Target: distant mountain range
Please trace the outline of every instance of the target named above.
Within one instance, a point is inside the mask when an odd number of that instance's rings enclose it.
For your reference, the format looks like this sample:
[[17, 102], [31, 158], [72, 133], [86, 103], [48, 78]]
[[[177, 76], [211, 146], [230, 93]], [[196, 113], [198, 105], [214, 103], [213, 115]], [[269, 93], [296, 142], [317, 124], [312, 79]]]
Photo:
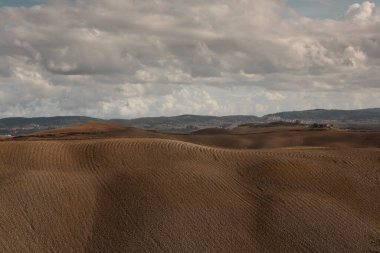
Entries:
[[226, 116], [219, 117], [215, 116], [185, 115], [184, 115], [179, 116], [167, 117], [158, 117], [140, 118], [127, 120], [123, 119], [114, 119], [110, 121], [114, 122], [134, 126], [139, 128], [148, 129], [153, 129], [161, 131], [192, 131], [211, 127], [228, 128], [232, 126], [236, 126], [240, 124], [254, 122], [261, 122], [261, 118], [256, 116], [244, 116], [244, 115]]
[[151, 117], [131, 119], [115, 119], [107, 120], [89, 117], [75, 116], [42, 117], [36, 118], [6, 118], [0, 119], [0, 134], [5, 135], [20, 135], [43, 130], [65, 127], [85, 123], [91, 121], [108, 121], [137, 127], [145, 129], [152, 129], [160, 131], [185, 131], [183, 132], [193, 131], [205, 128], [231, 128], [241, 124], [252, 123], [264, 123], [278, 121], [292, 122], [297, 121], [308, 124], [316, 122], [321, 123], [330, 123], [341, 128], [345, 128], [367, 130], [380, 130], [380, 108], [372, 108], [374, 109], [351, 110], [325, 110], [321, 109], [301, 111], [282, 112], [273, 114], [269, 114], [262, 117], [241, 115], [217, 117], [213, 116], [187, 115], [168, 117]]
[[261, 117], [266, 120], [270, 120], [278, 117], [283, 120], [310, 120], [314, 121], [323, 120], [323, 121], [328, 120], [342, 121], [347, 120], [345, 121], [355, 120], [359, 121], [364, 120], [380, 120], [380, 108], [371, 108], [373, 109], [351, 110], [329, 110], [317, 109], [313, 110], [297, 111], [281, 112], [273, 114], [269, 114]]

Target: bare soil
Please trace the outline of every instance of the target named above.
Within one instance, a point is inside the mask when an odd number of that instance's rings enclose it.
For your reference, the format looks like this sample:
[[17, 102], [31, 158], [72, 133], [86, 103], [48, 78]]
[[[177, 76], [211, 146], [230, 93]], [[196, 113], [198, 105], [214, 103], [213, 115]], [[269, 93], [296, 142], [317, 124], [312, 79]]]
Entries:
[[380, 154], [379, 145], [380, 134], [375, 132], [317, 131], [284, 128], [267, 130], [237, 129], [228, 131], [206, 131], [190, 134], [163, 134], [139, 129], [92, 124], [77, 127], [46, 132], [31, 136], [0, 142], [0, 252], [365, 252], [378, 252], [380, 247], [377, 243], [380, 239]]

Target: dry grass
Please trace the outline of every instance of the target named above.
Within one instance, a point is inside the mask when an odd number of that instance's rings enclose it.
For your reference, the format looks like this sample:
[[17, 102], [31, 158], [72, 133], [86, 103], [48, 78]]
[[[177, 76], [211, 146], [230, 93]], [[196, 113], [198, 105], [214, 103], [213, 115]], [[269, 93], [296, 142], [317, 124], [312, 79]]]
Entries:
[[[0, 142], [0, 252], [199, 252], [368, 252], [377, 250], [378, 226], [380, 222], [380, 193], [376, 180], [376, 171], [380, 166], [380, 150], [375, 148], [284, 148], [249, 150], [235, 150], [204, 146], [176, 140], [144, 138], [115, 138], [107, 139], [11, 141]], [[212, 145], [220, 144], [216, 136]]]

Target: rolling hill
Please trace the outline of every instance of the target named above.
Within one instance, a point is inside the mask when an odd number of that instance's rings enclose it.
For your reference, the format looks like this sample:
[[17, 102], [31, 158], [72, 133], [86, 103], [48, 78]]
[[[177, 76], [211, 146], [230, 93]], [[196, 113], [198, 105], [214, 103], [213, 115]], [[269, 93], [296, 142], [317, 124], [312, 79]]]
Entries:
[[[100, 122], [93, 122], [68, 128], [47, 131], [24, 138], [0, 141], [0, 252], [264, 252], [378, 252], [380, 248], [380, 150], [373, 145], [379, 144], [380, 133], [363, 133], [355, 139], [350, 132], [332, 130], [314, 131], [307, 129], [283, 127], [260, 129], [247, 127], [221, 131], [212, 129], [188, 134], [164, 134]], [[288, 136], [294, 132], [301, 137], [292, 143]], [[244, 149], [256, 142], [255, 149]]]
[[363, 148], [367, 147], [376, 148], [380, 148], [380, 132], [372, 131], [363, 132], [334, 129], [317, 129], [311, 128], [305, 125], [289, 124], [254, 124], [242, 125], [232, 129], [210, 128], [187, 133], [163, 133], [156, 131], [146, 130], [114, 123], [101, 121], [92, 121], [87, 123], [70, 127], [50, 130], [38, 132], [22, 136], [14, 137], [13, 140], [76, 140], [109, 138], [143, 138], [166, 139], [182, 141], [212, 147], [235, 149], [250, 149], [304, 147], [356, 148]]
[[283, 120], [302, 120], [323, 121], [330, 120], [341, 121], [345, 120], [354, 121], [377, 120], [380, 120], [380, 108], [370, 108], [372, 109], [349, 110], [331, 110], [317, 109], [313, 110], [297, 111], [281, 112], [273, 114], [269, 114], [262, 117], [269, 122], [272, 118], [279, 118]]
[[53, 129], [82, 124], [91, 121], [104, 121], [131, 126], [144, 129], [157, 130], [163, 132], [189, 132], [207, 128], [232, 128], [242, 124], [253, 123], [265, 123], [277, 121], [293, 122], [298, 120], [304, 123], [310, 124], [316, 122], [326, 122], [334, 124], [337, 128], [343, 128], [365, 130], [380, 130], [380, 109], [364, 109], [360, 110], [345, 111], [343, 110], [314, 110], [294, 112], [285, 112], [266, 115], [262, 117], [238, 115], [217, 117], [215, 116], [185, 115], [169, 117], [155, 117], [131, 119], [115, 119], [107, 120], [88, 117], [76, 116], [45, 117], [37, 118], [8, 118], [0, 119], [0, 134], [21, 135], [43, 130]]

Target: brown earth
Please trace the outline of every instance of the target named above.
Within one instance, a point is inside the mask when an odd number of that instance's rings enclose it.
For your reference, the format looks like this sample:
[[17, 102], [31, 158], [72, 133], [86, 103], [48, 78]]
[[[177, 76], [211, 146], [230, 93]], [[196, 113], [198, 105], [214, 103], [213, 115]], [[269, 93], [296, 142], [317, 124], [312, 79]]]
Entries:
[[260, 252], [380, 252], [380, 166], [379, 133], [350, 132], [333, 130], [317, 131], [284, 128], [267, 130], [237, 129], [227, 131], [209, 130], [191, 134], [164, 134], [113, 125], [92, 124], [52, 131], [0, 143], [0, 252]]
[[11, 138], [10, 136], [6, 135], [0, 135], [0, 140], [3, 140]]
[[305, 126], [297, 126], [257, 127], [239, 127], [232, 129], [204, 129], [189, 133], [160, 133], [156, 131], [150, 131], [121, 125], [102, 122], [91, 122], [85, 124], [67, 128], [44, 131], [25, 136], [14, 138], [17, 140], [36, 140], [47, 139], [59, 140], [66, 139], [70, 140], [77, 139], [88, 139], [121, 138], [148, 138], [169, 139], [183, 141], [206, 146], [234, 149], [253, 149], [272, 148], [295, 147], [315, 147], [354, 148], [367, 148], [369, 147], [380, 148], [380, 132], [366, 132], [350, 131], [335, 129], [312, 129]]

